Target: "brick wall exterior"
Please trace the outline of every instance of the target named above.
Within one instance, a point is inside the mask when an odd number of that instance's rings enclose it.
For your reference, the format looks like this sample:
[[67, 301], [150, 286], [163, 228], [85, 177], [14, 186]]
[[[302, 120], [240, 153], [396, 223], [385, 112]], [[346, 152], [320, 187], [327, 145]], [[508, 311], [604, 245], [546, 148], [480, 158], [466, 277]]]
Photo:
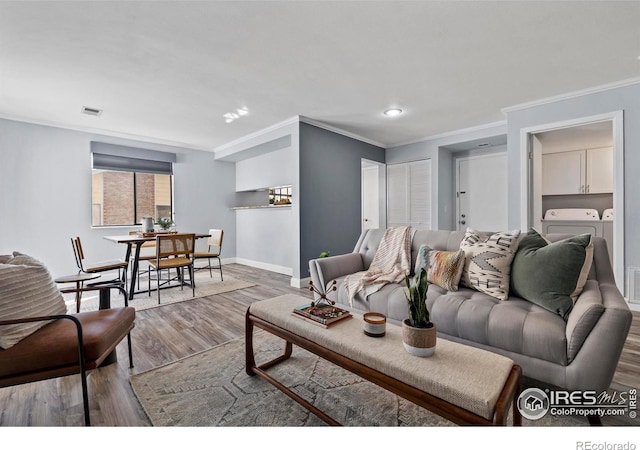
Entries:
[[[137, 173], [135, 177], [135, 191], [137, 199], [133, 199], [134, 191], [134, 174], [127, 172], [111, 172], [107, 171], [93, 177], [93, 201], [94, 209], [93, 214], [99, 215], [101, 200], [103, 217], [101, 222], [98, 217], [93, 217], [93, 225], [130, 225], [142, 223], [142, 217], [149, 216], [157, 220], [156, 201], [156, 174]], [[165, 187], [161, 182], [159, 189], [164, 197], [170, 198], [170, 191], [167, 193], [163, 192], [170, 188], [170, 183]], [[170, 217], [170, 205], [167, 211], [163, 212], [164, 216]], [[137, 211], [137, 216], [134, 221], [134, 211]], [[137, 205], [133, 204], [137, 200]]]
[[136, 176], [137, 213], [136, 223], [142, 223], [142, 217], [149, 216], [157, 220], [155, 208], [155, 183], [154, 181], [155, 175], [151, 174], [139, 173]]

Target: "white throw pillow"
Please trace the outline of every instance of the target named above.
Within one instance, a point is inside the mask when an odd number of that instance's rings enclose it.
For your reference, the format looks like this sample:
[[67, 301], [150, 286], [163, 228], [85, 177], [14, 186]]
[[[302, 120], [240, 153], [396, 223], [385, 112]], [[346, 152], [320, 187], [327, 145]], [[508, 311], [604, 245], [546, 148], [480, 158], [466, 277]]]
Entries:
[[508, 300], [511, 265], [518, 246], [519, 230], [489, 234], [479, 232], [468, 228], [459, 248], [465, 252], [465, 262], [461, 282], [465, 286], [487, 294], [500, 300]]
[[[63, 297], [48, 270], [42, 263], [29, 256], [14, 252], [13, 257], [4, 263], [0, 263], [0, 320], [7, 320], [61, 314], [67, 314], [67, 309]], [[40, 328], [46, 325], [50, 321], [42, 321], [21, 324], [0, 326], [0, 348], [7, 349], [11, 347]]]

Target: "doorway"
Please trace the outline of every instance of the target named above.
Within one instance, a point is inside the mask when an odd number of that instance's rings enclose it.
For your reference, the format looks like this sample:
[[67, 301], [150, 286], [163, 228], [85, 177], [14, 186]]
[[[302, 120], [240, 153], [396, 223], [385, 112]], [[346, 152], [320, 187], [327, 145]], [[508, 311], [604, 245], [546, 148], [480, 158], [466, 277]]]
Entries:
[[457, 230], [463, 231], [469, 228], [484, 231], [497, 231], [506, 230], [508, 225], [508, 193], [507, 156], [505, 152], [458, 158], [456, 162], [456, 198]]
[[[533, 227], [544, 227], [544, 210], [549, 203], [543, 206], [543, 194], [548, 192], [543, 191], [543, 160], [545, 141], [549, 141], [549, 137], [558, 137], [563, 138], [586, 130], [606, 128], [610, 130], [612, 161], [611, 160], [612, 172], [607, 175], [613, 178], [612, 200], [610, 200], [613, 212], [610, 219], [610, 250], [617, 287], [624, 293], [624, 206], [623, 195], [624, 187], [622, 110], [616, 112], [538, 126], [521, 130], [520, 138], [521, 158], [521, 201], [522, 207], [521, 226], [523, 230]], [[580, 197], [581, 204], [575, 203], [579, 208], [587, 208], [584, 203], [588, 197], [579, 194], [594, 194], [579, 182], [578, 187], [582, 192], [571, 197], [571, 201]], [[567, 196], [558, 195], [554, 200], [553, 207], [566, 208], [567, 203], [563, 204], [557, 201], [567, 202]], [[586, 149], [599, 146], [603, 142], [595, 142], [586, 145]], [[603, 164], [592, 164], [592, 167], [603, 168]], [[569, 175], [565, 173], [562, 178], [569, 179]], [[595, 205], [593, 209], [602, 209]], [[564, 189], [559, 185], [556, 189]], [[588, 154], [584, 158], [590, 158]], [[599, 211], [601, 217], [603, 212]]]
[[385, 179], [386, 170], [383, 170], [384, 165], [378, 162], [362, 159], [361, 166], [361, 228], [362, 230], [386, 227], [386, 222], [384, 189], [386, 184]]

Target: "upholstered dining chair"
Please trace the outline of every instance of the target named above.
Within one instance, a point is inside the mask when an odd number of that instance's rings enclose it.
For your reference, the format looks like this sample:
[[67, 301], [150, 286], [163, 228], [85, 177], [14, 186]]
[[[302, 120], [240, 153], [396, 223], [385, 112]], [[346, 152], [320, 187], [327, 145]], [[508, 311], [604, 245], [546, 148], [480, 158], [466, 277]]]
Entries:
[[[195, 270], [209, 269], [210, 277], [212, 277], [212, 269], [220, 270], [221, 280], [222, 282], [223, 280], [222, 266], [220, 256], [222, 248], [223, 238], [224, 233], [222, 229], [209, 229], [209, 237], [206, 242], [208, 246], [207, 251], [195, 251], [195, 261], [206, 259], [209, 263], [205, 266], [195, 267]], [[218, 259], [218, 266], [212, 266], [212, 265], [211, 259]]]
[[94, 263], [85, 264], [85, 256], [80, 237], [71, 238], [72, 245], [77, 266], [79, 270], [78, 273], [105, 273], [117, 271], [117, 278], [102, 280], [90, 283], [91, 286], [106, 285], [115, 285], [127, 298], [126, 284], [128, 265], [128, 261], [120, 260], [111, 260]]
[[[189, 273], [189, 279], [192, 290], [193, 296], [195, 296], [195, 287], [193, 263], [194, 259], [195, 233], [183, 233], [181, 234], [174, 234], [158, 235], [156, 238], [156, 257], [148, 261], [151, 270], [156, 271], [158, 304], [160, 304], [160, 292], [162, 284], [168, 287], [175, 278], [171, 278], [170, 273], [170, 269], [177, 269], [179, 284], [184, 289], [185, 279], [185, 268]], [[167, 277], [162, 282], [161, 270], [167, 270]], [[149, 291], [151, 291], [151, 281], [149, 277]]]

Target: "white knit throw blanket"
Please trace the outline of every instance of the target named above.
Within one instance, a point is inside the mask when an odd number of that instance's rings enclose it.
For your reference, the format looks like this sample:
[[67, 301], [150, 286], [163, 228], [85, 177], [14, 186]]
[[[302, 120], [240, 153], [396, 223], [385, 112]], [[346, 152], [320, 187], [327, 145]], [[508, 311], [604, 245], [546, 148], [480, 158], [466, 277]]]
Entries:
[[365, 297], [381, 289], [385, 284], [401, 282], [410, 271], [411, 261], [411, 227], [388, 227], [385, 232], [368, 270], [348, 275], [344, 282], [351, 307], [353, 299], [358, 292], [365, 290]]

